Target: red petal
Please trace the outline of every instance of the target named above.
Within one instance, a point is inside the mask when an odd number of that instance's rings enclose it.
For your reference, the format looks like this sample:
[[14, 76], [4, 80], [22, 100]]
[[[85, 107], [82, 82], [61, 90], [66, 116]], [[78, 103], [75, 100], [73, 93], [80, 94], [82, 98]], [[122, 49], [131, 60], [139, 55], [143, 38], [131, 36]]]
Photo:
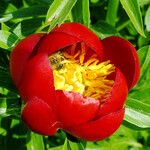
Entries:
[[76, 43], [80, 42], [82, 41], [77, 38], [67, 34], [63, 33], [49, 33], [48, 35], [44, 37], [40, 43], [38, 51], [40, 52], [44, 52], [48, 54], [49, 55], [50, 55], [55, 52], [61, 49]]
[[25, 122], [30, 129], [41, 134], [48, 135], [52, 135], [57, 131], [59, 123], [57, 121], [54, 115], [54, 113], [51, 108], [51, 107], [42, 100], [36, 97], [30, 99], [29, 100], [25, 106], [24, 110], [23, 108], [22, 117], [23, 121]]
[[98, 114], [97, 115], [98, 119], [101, 116], [107, 115], [108, 114], [119, 110], [123, 108], [128, 92], [128, 89], [126, 81], [124, 77], [124, 76], [119, 69], [116, 69], [116, 72], [115, 81], [111, 91], [110, 95], [106, 101], [103, 105], [99, 110]]
[[113, 64], [120, 69], [123, 73], [128, 83], [128, 88], [131, 89], [137, 82], [139, 77], [140, 69], [139, 61], [138, 56], [136, 52], [136, 50], [132, 44], [126, 40], [123, 39], [119, 37], [115, 37], [114, 36], [106, 38], [105, 38], [102, 42], [104, 50], [104, 60], [111, 60]]
[[105, 116], [94, 121], [89, 122], [85, 124], [73, 127], [69, 129], [66, 129], [67, 131], [73, 135], [85, 140], [96, 141], [102, 140], [108, 137], [116, 131], [119, 127], [122, 122], [124, 115], [124, 109], [122, 109], [117, 112], [112, 113]]
[[33, 51], [35, 47], [40, 40], [43, 36], [45, 34], [34, 34], [32, 35], [31, 35], [24, 39], [20, 42], [17, 45], [13, 50], [10, 56], [10, 70], [12, 78], [16, 85], [17, 87], [19, 83], [21, 78], [24, 67], [26, 63]]
[[61, 25], [53, 30], [54, 33], [61, 32], [61, 33], [65, 33], [67, 34], [75, 37], [86, 43], [87, 47], [88, 46], [96, 52], [98, 56], [102, 59], [103, 55], [103, 52], [102, 45], [98, 37], [91, 31], [86, 27], [78, 23], [72, 22], [70, 23], [66, 23]]
[[56, 91], [56, 95], [57, 99], [56, 104], [58, 117], [61, 123], [63, 124], [63, 128], [79, 125], [79, 124], [84, 123], [94, 118], [96, 113], [97, 113], [99, 106], [99, 102], [92, 98], [84, 98], [81, 94], [73, 92], [63, 91]]
[[34, 96], [38, 97], [42, 99], [51, 106], [52, 106], [53, 102], [55, 99], [55, 93], [53, 77], [53, 73], [49, 63], [48, 56], [45, 54], [39, 54], [35, 56], [35, 57], [28, 61], [27, 65], [26, 65], [24, 73], [20, 84], [19, 89], [21, 95], [27, 102], [30, 97], [34, 97]]

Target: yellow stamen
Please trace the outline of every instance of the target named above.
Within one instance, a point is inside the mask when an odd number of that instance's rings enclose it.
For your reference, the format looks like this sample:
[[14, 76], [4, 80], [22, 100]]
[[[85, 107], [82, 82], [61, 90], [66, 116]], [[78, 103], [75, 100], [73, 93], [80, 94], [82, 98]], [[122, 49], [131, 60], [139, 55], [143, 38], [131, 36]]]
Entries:
[[49, 57], [51, 63], [53, 68], [54, 79], [55, 89], [58, 90], [64, 90], [78, 92], [86, 96], [90, 97], [104, 101], [103, 99], [106, 99], [109, 95], [111, 88], [115, 81], [107, 79], [108, 75], [115, 71], [115, 67], [112, 63], [111, 65], [109, 60], [104, 62], [100, 63], [96, 55], [95, 54], [93, 55], [85, 62], [86, 53], [85, 48], [85, 44], [81, 42], [81, 49], [77, 50], [76, 44], [71, 47], [71, 52], [70, 54], [65, 51], [58, 52]]

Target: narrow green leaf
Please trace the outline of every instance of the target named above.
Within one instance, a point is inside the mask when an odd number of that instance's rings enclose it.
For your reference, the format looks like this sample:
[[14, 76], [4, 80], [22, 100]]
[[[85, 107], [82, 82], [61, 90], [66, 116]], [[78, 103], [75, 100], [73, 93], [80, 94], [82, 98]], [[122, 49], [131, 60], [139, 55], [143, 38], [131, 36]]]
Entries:
[[5, 13], [9, 13], [17, 10], [17, 9], [13, 4], [9, 3], [6, 10], [5, 9]]
[[5, 23], [1, 23], [1, 30], [9, 31], [10, 30], [10, 26], [9, 28]]
[[4, 15], [1, 19], [0, 17], [0, 23], [9, 21], [9, 20], [13, 18], [12, 14], [6, 14], [8, 15]]
[[[22, 38], [34, 33], [35, 33], [36, 30], [40, 27], [41, 27], [41, 26], [45, 19], [45, 17], [38, 17], [40, 18], [35, 18], [27, 19], [22, 21], [17, 25], [13, 31], [17, 36], [22, 39]], [[32, 24], [32, 28], [31, 26]]]
[[138, 0], [139, 5], [142, 6], [149, 4], [150, 4], [150, 0]]
[[136, 127], [144, 129], [145, 128], [150, 128], [150, 90], [150, 70], [149, 65], [150, 67], [150, 46], [145, 46], [147, 47], [144, 47], [139, 50], [138, 49], [138, 53], [140, 60], [141, 72], [140, 79], [136, 87], [134, 87], [132, 91], [129, 94], [128, 99], [126, 105], [126, 109], [125, 116], [124, 120], [126, 121], [125, 125], [133, 127], [133, 129]]
[[117, 19], [117, 15], [119, 3], [119, 0], [109, 0], [107, 12], [106, 19], [107, 23], [108, 23], [113, 26], [115, 26]]
[[83, 19], [82, 6], [82, 1], [78, 0], [77, 0], [76, 4], [73, 6], [75, 7], [73, 7], [71, 12], [72, 12], [73, 21], [75, 22], [79, 22], [79, 23], [83, 24]]
[[6, 49], [8, 49], [12, 47], [17, 43], [18, 39], [18, 37], [16, 35], [4, 30], [0, 30], [0, 47]]
[[68, 142], [68, 139], [66, 138], [62, 148], [62, 150], [71, 150]]
[[140, 8], [138, 4], [137, 0], [120, 0], [121, 3], [126, 12], [134, 26], [138, 33], [142, 35], [144, 38], [145, 36], [145, 35], [143, 27], [143, 23], [141, 13]]
[[150, 31], [150, 7], [149, 7], [146, 13], [145, 18], [145, 23], [147, 31]]
[[78, 22], [85, 25], [85, 26], [89, 27], [90, 23], [90, 15], [89, 4], [89, 0], [81, 0], [83, 1], [78, 0], [72, 10], [73, 21], [76, 22]]
[[[140, 63], [141, 69], [140, 77], [139, 81], [137, 85], [138, 86], [142, 85], [142, 88], [145, 84], [149, 83], [144, 81], [148, 78], [149, 78], [149, 74], [150, 68], [149, 69], [150, 63], [150, 46], [146, 46], [144, 47], [139, 50], [138, 49], [138, 54], [140, 59]], [[149, 84], [150, 86], [150, 83]]]
[[131, 108], [126, 107], [125, 116], [124, 120], [127, 121], [127, 122], [132, 124], [140, 128], [150, 128], [150, 119], [149, 115], [146, 115], [142, 113], [139, 111], [137, 111]]
[[[82, 0], [82, 8], [83, 20], [84, 26], [85, 24], [88, 28], [90, 24], [90, 15], [89, 4], [89, 0]], [[81, 12], [80, 11], [80, 13], [81, 13]]]
[[61, 146], [54, 146], [56, 147], [51, 147], [50, 150], [62, 150], [63, 147]]
[[[133, 98], [129, 96], [128, 100], [127, 101], [126, 106], [129, 108], [131, 108], [135, 110], [139, 111], [144, 114], [146, 115], [150, 115], [150, 102], [148, 103], [145, 101], [141, 101], [138, 99], [136, 98], [135, 100], [135, 97]], [[150, 98], [149, 99], [150, 101]]]
[[3, 107], [0, 107], [0, 117], [4, 117], [8, 116], [6, 113], [6, 111], [7, 109]]
[[84, 150], [84, 147], [81, 142], [73, 142], [69, 140], [69, 143], [71, 150]]
[[31, 132], [31, 138], [29, 142], [27, 144], [27, 150], [45, 150], [44, 145], [43, 137], [42, 136], [35, 133]]
[[21, 26], [21, 23], [20, 23], [13, 29], [13, 33], [19, 37], [21, 40], [23, 38]]
[[57, 25], [59, 25], [64, 21], [74, 5], [75, 5], [76, 1], [77, 0], [54, 0], [54, 1], [50, 7], [47, 13], [46, 22], [44, 26], [43, 25], [42, 29], [48, 26], [50, 26], [49, 28], [49, 32]]
[[15, 96], [9, 95], [11, 96], [6, 96], [0, 97], [0, 117], [8, 117], [12, 116], [16, 118], [19, 118], [20, 116], [21, 108], [20, 99], [18, 95], [13, 95]]
[[48, 9], [48, 7], [44, 5], [45, 6], [39, 5], [34, 5], [36, 6], [32, 6], [25, 8], [18, 9], [18, 10], [11, 13], [4, 15], [1, 19], [0, 17], [0, 22], [5, 22], [10, 20], [11, 19], [16, 19], [20, 18], [25, 19], [27, 17], [38, 17], [46, 14], [46, 13]]

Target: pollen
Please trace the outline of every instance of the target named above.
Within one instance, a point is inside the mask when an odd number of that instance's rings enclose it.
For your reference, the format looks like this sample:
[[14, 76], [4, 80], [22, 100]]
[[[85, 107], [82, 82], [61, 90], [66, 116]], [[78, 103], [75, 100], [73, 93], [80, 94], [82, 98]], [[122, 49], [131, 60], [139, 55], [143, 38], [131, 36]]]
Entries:
[[86, 58], [86, 47], [84, 43], [81, 43], [80, 46], [76, 45], [74, 45], [67, 51], [66, 49], [58, 51], [50, 56], [49, 59], [51, 63], [53, 69], [54, 81], [54, 85], [56, 90], [62, 90], [78, 92], [79, 93], [86, 97], [91, 97], [96, 99], [97, 100], [105, 101], [105, 100], [109, 95], [114, 82], [113, 80], [108, 79], [108, 77], [111, 73], [115, 72], [115, 66], [108, 61], [100, 62], [97, 55], [93, 54], [90, 58]]

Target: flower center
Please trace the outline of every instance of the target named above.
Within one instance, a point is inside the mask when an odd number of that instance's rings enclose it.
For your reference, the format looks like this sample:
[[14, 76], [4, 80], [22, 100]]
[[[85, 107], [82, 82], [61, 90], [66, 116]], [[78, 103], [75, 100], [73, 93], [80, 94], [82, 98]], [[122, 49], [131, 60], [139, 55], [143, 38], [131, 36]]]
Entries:
[[110, 64], [110, 60], [106, 61], [100, 63], [98, 58], [96, 54], [94, 54], [89, 58], [86, 61], [86, 48], [84, 43], [81, 43], [80, 46], [74, 45], [70, 48], [68, 52], [65, 48], [65, 50], [61, 50], [55, 53], [49, 57], [53, 69], [54, 81], [54, 85], [56, 90], [62, 90], [78, 92], [82, 94], [84, 96], [91, 97], [97, 99], [105, 99], [108, 97], [111, 90], [112, 84], [113, 86], [114, 81], [107, 78], [111, 73], [115, 71], [115, 66], [112, 64]]

